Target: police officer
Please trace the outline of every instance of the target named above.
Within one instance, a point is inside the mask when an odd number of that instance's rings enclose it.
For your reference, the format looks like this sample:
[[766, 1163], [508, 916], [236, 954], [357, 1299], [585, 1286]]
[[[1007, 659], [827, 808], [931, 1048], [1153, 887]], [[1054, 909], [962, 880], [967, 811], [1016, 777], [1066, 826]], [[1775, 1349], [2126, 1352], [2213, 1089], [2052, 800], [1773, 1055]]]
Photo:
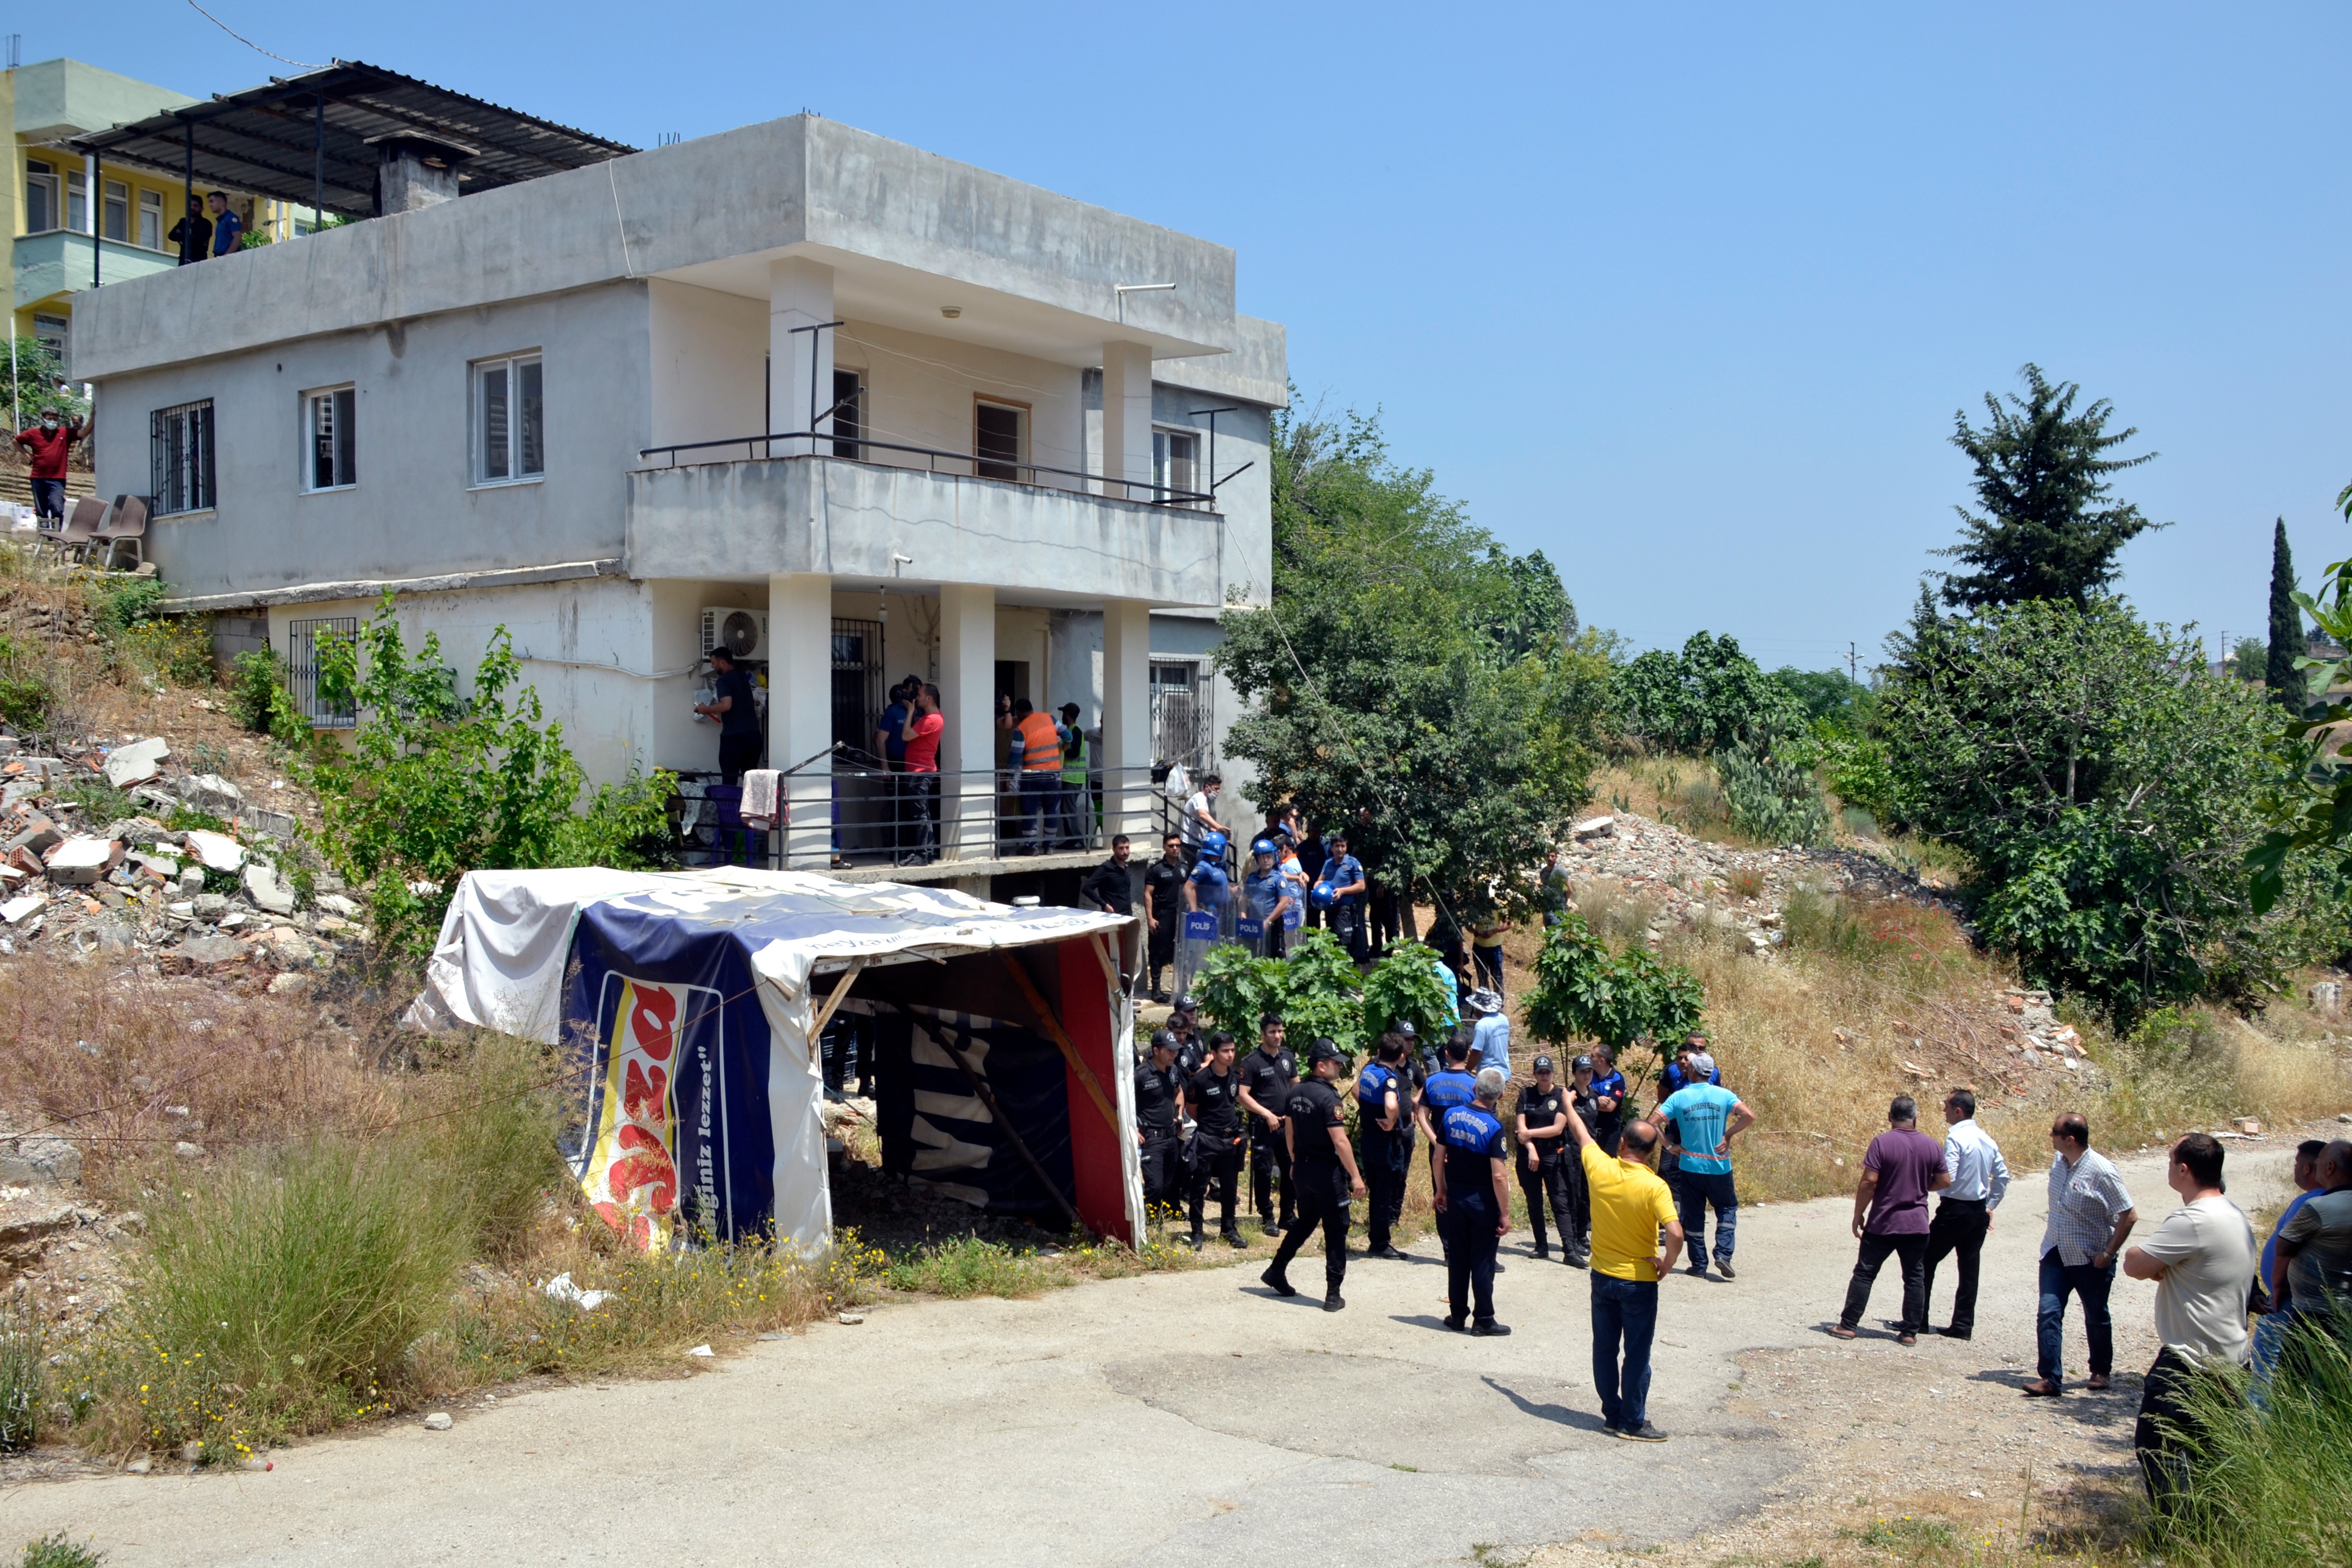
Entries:
[[1444, 1157], [1433, 1165], [1434, 1200], [1446, 1254], [1450, 1310], [1444, 1324], [1457, 1332], [1467, 1324], [1474, 1336], [1501, 1336], [1511, 1331], [1494, 1316], [1493, 1287], [1497, 1241], [1509, 1228], [1508, 1145], [1495, 1109], [1507, 1083], [1499, 1068], [1485, 1068], [1475, 1077], [1473, 1100], [1446, 1109], [1438, 1125]]
[[1190, 1242], [1196, 1251], [1202, 1248], [1204, 1204], [1211, 1186], [1215, 1185], [1221, 1208], [1220, 1238], [1236, 1249], [1249, 1245], [1238, 1231], [1235, 1211], [1238, 1180], [1245, 1137], [1239, 1098], [1241, 1078], [1235, 1067], [1234, 1037], [1227, 1032], [1218, 1031], [1210, 1037], [1208, 1063], [1186, 1081], [1186, 1106], [1197, 1123], [1194, 1135], [1195, 1157], [1190, 1195]]
[[1605, 1045], [1598, 1046], [1592, 1055], [1594, 1072], [1591, 1088], [1599, 1118], [1592, 1127], [1595, 1142], [1610, 1158], [1617, 1158], [1623, 1128], [1623, 1105], [1628, 1090], [1623, 1075], [1615, 1069], [1612, 1048]]
[[[1240, 1103], [1249, 1117], [1253, 1201], [1265, 1234], [1276, 1237], [1295, 1223], [1297, 1212], [1290, 1155], [1284, 1127], [1285, 1092], [1297, 1082], [1296, 1058], [1284, 1045], [1284, 1026], [1277, 1015], [1262, 1016], [1260, 1045], [1241, 1064]], [[1278, 1176], [1280, 1187], [1279, 1220], [1276, 1216], [1274, 1184]]]
[[1534, 1082], [1520, 1088], [1515, 1111], [1515, 1131], [1520, 1152], [1517, 1163], [1534, 1240], [1534, 1256], [1539, 1259], [1549, 1258], [1544, 1217], [1547, 1200], [1559, 1236], [1564, 1260], [1571, 1267], [1584, 1267], [1589, 1260], [1580, 1256], [1563, 1151], [1567, 1145], [1566, 1118], [1570, 1113], [1570, 1091], [1557, 1080], [1553, 1058], [1541, 1053], [1533, 1059]]
[[1166, 1202], [1177, 1195], [1178, 1150], [1175, 1121], [1181, 1103], [1182, 1081], [1175, 1068], [1175, 1044], [1164, 1030], [1154, 1034], [1149, 1064], [1138, 1069], [1135, 1086], [1136, 1115], [1144, 1193], [1147, 1204]]
[[[1589, 1267], [1591, 1254], [1591, 1188], [1580, 1158], [1562, 1152], [1562, 1166], [1568, 1177], [1572, 1228], [1569, 1261], [1574, 1267]], [[1598, 1096], [1594, 1093], [1594, 1060], [1590, 1054], [1580, 1054], [1571, 1061], [1570, 1110], [1582, 1123], [1597, 1143], [1601, 1116]]]
[[1286, 1267], [1318, 1225], [1324, 1233], [1327, 1292], [1323, 1310], [1336, 1312], [1345, 1306], [1340, 1291], [1346, 1269], [1349, 1197], [1366, 1193], [1346, 1131], [1339, 1097], [1334, 1086], [1345, 1064], [1345, 1054], [1329, 1039], [1318, 1039], [1309, 1050], [1309, 1078], [1290, 1087], [1284, 1097], [1284, 1127], [1298, 1194], [1298, 1221], [1290, 1226], [1262, 1279], [1277, 1294], [1287, 1298], [1297, 1293], [1286, 1279]]
[[1406, 1040], [1391, 1031], [1380, 1037], [1373, 1063], [1366, 1067], [1357, 1079], [1358, 1123], [1362, 1141], [1362, 1170], [1370, 1193], [1368, 1210], [1368, 1257], [1402, 1260], [1406, 1257], [1392, 1242], [1392, 1231], [1402, 1213], [1411, 1154], [1412, 1092], [1403, 1077]]
[[[1445, 1114], [1452, 1109], [1471, 1103], [1475, 1095], [1475, 1081], [1465, 1067], [1472, 1047], [1468, 1035], [1456, 1031], [1447, 1037], [1441, 1049], [1442, 1069], [1431, 1074], [1423, 1087], [1418, 1114], [1422, 1131], [1428, 1137], [1433, 1185], [1439, 1178], [1439, 1167], [1446, 1157], [1443, 1130]], [[1440, 1224], [1440, 1239], [1444, 1241], [1444, 1226]], [[1493, 1267], [1498, 1273], [1503, 1268], [1497, 1261]]]
[[1174, 1041], [1177, 1053], [1176, 1063], [1179, 1072], [1188, 1079], [1198, 1071], [1206, 1059], [1207, 1050], [1200, 1031], [1195, 999], [1190, 992], [1179, 994], [1164, 1027]]

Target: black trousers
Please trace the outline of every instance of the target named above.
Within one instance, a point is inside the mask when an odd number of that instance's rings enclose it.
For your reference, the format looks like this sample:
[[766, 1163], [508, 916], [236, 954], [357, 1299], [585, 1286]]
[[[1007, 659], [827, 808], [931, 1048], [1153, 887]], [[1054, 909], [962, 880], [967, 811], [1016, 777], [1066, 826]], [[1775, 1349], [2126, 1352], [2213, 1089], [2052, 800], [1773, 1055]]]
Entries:
[[2192, 1411], [2191, 1393], [2201, 1384], [2220, 1388], [2228, 1386], [2219, 1375], [2202, 1369], [2168, 1346], [2163, 1348], [2145, 1377], [2143, 1395], [2135, 1432], [2135, 1449], [2150, 1500], [2159, 1513], [2172, 1511], [2191, 1489], [2193, 1467], [2204, 1444], [2204, 1431]]
[[1286, 1229], [1270, 1268], [1276, 1278], [1284, 1278], [1288, 1265], [1318, 1226], [1323, 1231], [1327, 1290], [1334, 1294], [1339, 1290], [1347, 1266], [1346, 1237], [1349, 1221], [1349, 1205], [1350, 1188], [1346, 1173], [1334, 1162], [1318, 1162], [1297, 1173], [1298, 1221]]
[[1588, 1180], [1580, 1153], [1572, 1147], [1563, 1152], [1559, 1164], [1569, 1182], [1570, 1217], [1573, 1226], [1571, 1256], [1589, 1257], [1591, 1250], [1591, 1194]]
[[1150, 989], [1156, 993], [1160, 990], [1162, 971], [1173, 965], [1175, 947], [1181, 914], [1181, 910], [1157, 911], [1158, 926], [1150, 932], [1148, 942], [1148, 976]]
[[1402, 1215], [1411, 1157], [1411, 1138], [1367, 1125], [1363, 1130], [1361, 1156], [1368, 1194], [1368, 1248], [1375, 1254], [1392, 1245], [1393, 1230]]
[[1927, 1300], [1924, 1260], [1928, 1239], [1926, 1234], [1887, 1235], [1864, 1233], [1840, 1321], [1847, 1329], [1857, 1327], [1867, 1305], [1877, 1275], [1889, 1256], [1899, 1258], [1903, 1280], [1902, 1331], [1916, 1334], [1927, 1330]]
[[1167, 1203], [1178, 1197], [1181, 1169], [1179, 1142], [1172, 1133], [1146, 1133], [1139, 1152], [1144, 1195], [1148, 1205]]
[[1547, 1199], [1564, 1250], [1573, 1253], [1576, 1232], [1565, 1158], [1532, 1172], [1527, 1169], [1523, 1152], [1515, 1161], [1536, 1248], [1539, 1254], [1547, 1249], [1545, 1213]]
[[[1251, 1184], [1255, 1211], [1262, 1221], [1275, 1220], [1286, 1228], [1294, 1223], [1299, 1213], [1297, 1194], [1295, 1191], [1290, 1153], [1280, 1127], [1267, 1129], [1262, 1121], [1253, 1119], [1251, 1143]], [[1274, 1186], [1278, 1176], [1280, 1209], [1277, 1220], [1275, 1207]]]
[[1221, 1206], [1220, 1235], [1237, 1235], [1236, 1211], [1238, 1192], [1238, 1177], [1244, 1152], [1241, 1142], [1213, 1139], [1207, 1132], [1195, 1132], [1196, 1155], [1190, 1194], [1190, 1230], [1196, 1238], [1202, 1233], [1205, 1202], [1213, 1185]]
[[940, 774], [934, 771], [904, 774], [898, 782], [907, 818], [908, 854], [910, 860], [928, 864], [939, 858], [938, 824], [940, 803]]
[[743, 773], [759, 767], [764, 749], [764, 738], [758, 732], [730, 735], [721, 732], [719, 748], [719, 767], [724, 783], [730, 786], [740, 784]]
[[1990, 1226], [1990, 1211], [1984, 1200], [1943, 1198], [1932, 1218], [1924, 1264], [1924, 1290], [1929, 1301], [1926, 1312], [1931, 1316], [1936, 1269], [1947, 1256], [1957, 1256], [1958, 1282], [1949, 1328], [1957, 1334], [1971, 1334], [1979, 1282], [1980, 1253]]
[[1468, 1315], [1482, 1322], [1494, 1319], [1493, 1284], [1498, 1238], [1493, 1195], [1487, 1192], [1452, 1193], [1440, 1224], [1446, 1257], [1450, 1315], [1457, 1321]]

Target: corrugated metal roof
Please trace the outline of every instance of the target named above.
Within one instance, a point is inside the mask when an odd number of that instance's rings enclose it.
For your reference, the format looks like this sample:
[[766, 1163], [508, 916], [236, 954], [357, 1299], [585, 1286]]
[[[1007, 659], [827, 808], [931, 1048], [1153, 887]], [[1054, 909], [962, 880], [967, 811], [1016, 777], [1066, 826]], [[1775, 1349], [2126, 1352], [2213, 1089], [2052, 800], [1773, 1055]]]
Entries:
[[362, 62], [338, 61], [328, 68], [72, 139], [76, 151], [179, 177], [192, 166], [196, 189], [227, 186], [354, 218], [375, 216], [380, 142], [403, 136], [435, 142], [468, 154], [458, 163], [462, 192], [468, 195], [622, 156], [638, 150]]

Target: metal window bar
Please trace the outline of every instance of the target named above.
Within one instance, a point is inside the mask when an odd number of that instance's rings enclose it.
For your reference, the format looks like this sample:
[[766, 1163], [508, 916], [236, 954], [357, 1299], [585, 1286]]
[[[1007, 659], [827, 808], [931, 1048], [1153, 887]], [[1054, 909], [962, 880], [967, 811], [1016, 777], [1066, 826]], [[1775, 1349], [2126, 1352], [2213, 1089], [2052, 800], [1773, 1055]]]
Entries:
[[859, 754], [869, 753], [880, 709], [879, 693], [883, 672], [883, 626], [881, 622], [835, 617], [831, 622], [832, 712], [832, 739]]
[[[887, 452], [923, 458], [925, 471], [939, 473], [941, 461], [964, 466], [950, 471], [950, 477], [997, 478], [1042, 487], [1067, 489], [1070, 486], [1048, 486], [1037, 476], [1051, 475], [1109, 488], [1117, 486], [1120, 498], [1157, 505], [1190, 507], [1214, 503], [1214, 491], [1178, 489], [1149, 481], [1117, 478], [1030, 462], [1014, 461], [993, 454], [982, 456], [860, 437], [854, 460], [875, 466], [908, 468], [918, 465], [882, 461], [870, 454]], [[662, 467], [677, 467], [678, 453], [739, 447], [745, 448], [742, 459], [719, 456], [699, 461], [719, 462], [773, 458], [775, 442], [833, 443], [830, 436], [791, 431], [639, 448], [640, 461], [663, 453], [669, 458]], [[806, 451], [784, 453], [787, 458], [810, 456]]]
[[1186, 664], [1194, 679], [1185, 683], [1153, 681], [1150, 688], [1151, 747], [1154, 758], [1161, 764], [1181, 764], [1196, 774], [1214, 769], [1213, 726], [1210, 691], [1199, 682], [1198, 668]]
[[289, 685], [298, 708], [314, 730], [355, 728], [356, 710], [350, 704], [327, 702], [319, 696], [318, 641], [322, 632], [355, 641], [359, 628], [358, 617], [326, 617], [291, 621], [289, 625], [288, 668]]
[[215, 506], [214, 405], [207, 399], [155, 410], [151, 416], [151, 492], [154, 498], [153, 515], [163, 516], [208, 510]]

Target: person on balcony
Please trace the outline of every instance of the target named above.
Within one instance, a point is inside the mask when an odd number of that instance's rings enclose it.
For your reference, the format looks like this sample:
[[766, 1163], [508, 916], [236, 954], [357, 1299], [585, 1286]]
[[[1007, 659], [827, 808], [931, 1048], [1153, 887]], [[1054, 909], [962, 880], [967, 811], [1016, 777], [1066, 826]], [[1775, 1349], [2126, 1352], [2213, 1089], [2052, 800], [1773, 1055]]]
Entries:
[[929, 683], [918, 683], [901, 733], [905, 775], [902, 781], [908, 809], [910, 850], [900, 864], [927, 865], [937, 861], [940, 791], [939, 754], [944, 726], [939, 687]]
[[226, 193], [215, 190], [207, 195], [207, 208], [211, 222], [212, 255], [216, 258], [233, 254], [242, 247], [244, 237], [243, 219], [231, 208]]
[[746, 771], [760, 766], [765, 742], [750, 675], [740, 668], [731, 652], [722, 645], [713, 648], [709, 656], [714, 677], [714, 695], [711, 702], [696, 704], [696, 712], [719, 722], [719, 765], [725, 785], [738, 785]]
[[1060, 810], [1062, 754], [1067, 738], [1064, 728], [1046, 714], [1035, 710], [1026, 698], [1015, 698], [1012, 709], [1013, 722], [1008, 755], [1008, 769], [1016, 778], [1023, 823], [1022, 851], [1034, 856], [1047, 850]]
[[212, 224], [204, 215], [204, 201], [191, 194], [186, 199], [186, 215], [169, 232], [167, 238], [178, 245], [178, 264], [184, 266], [202, 261], [211, 256]]
[[1072, 851], [1087, 848], [1092, 841], [1093, 825], [1088, 786], [1090, 747], [1087, 734], [1078, 722], [1083, 710], [1076, 702], [1066, 702], [1059, 709], [1062, 751], [1059, 847]]

